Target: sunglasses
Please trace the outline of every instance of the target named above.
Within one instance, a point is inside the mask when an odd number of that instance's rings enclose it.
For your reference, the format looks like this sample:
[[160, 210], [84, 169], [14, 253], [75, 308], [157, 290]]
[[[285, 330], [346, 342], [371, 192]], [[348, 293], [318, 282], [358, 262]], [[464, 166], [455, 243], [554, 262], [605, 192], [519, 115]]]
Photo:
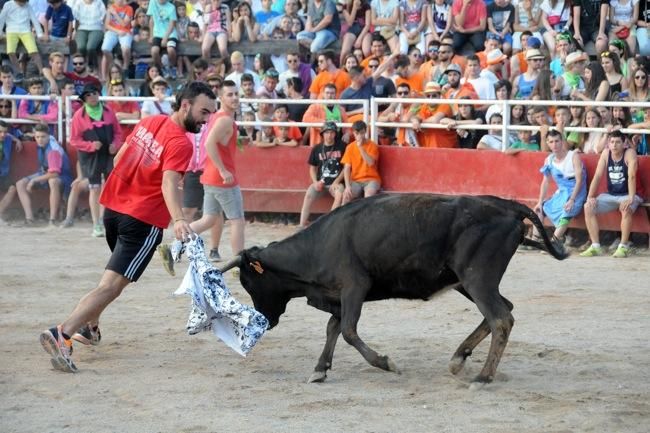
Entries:
[[609, 51], [605, 51], [601, 53], [601, 57], [610, 57], [611, 53]]
[[429, 93], [431, 94], [426, 94], [426, 97], [429, 98], [438, 98], [440, 97], [440, 93]]
[[293, 59], [291, 60], [287, 60], [287, 63], [298, 63], [298, 60], [297, 59]]
[[648, 77], [644, 75], [638, 75], [633, 78], [638, 79], [645, 79]]
[[397, 92], [397, 95], [400, 96], [408, 96], [409, 94], [409, 92], [407, 91], [405, 92]]
[[111, 80], [110, 83], [112, 86], [118, 85], [122, 85], [124, 83], [120, 80]]
[[11, 107], [11, 105], [9, 104], [0, 104], [0, 109], [12, 108]]
[[369, 64], [368, 67], [372, 69], [378, 68], [379, 65], [377, 64]]
[[428, 52], [438, 52], [439, 50], [438, 48], [432, 47], [428, 49]]
[[86, 63], [84, 62], [73, 62], [73, 65], [76, 66], [82, 66]]

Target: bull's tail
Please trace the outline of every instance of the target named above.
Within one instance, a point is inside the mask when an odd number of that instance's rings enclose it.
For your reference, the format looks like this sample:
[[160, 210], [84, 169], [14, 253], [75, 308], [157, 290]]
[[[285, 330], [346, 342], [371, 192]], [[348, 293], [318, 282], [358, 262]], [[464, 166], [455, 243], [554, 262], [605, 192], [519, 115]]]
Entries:
[[542, 242], [524, 237], [522, 241], [522, 245], [530, 246], [547, 252], [557, 259], [562, 260], [566, 259], [569, 255], [567, 251], [562, 246], [550, 239], [542, 222], [536, 213], [528, 207], [520, 203], [521, 209], [520, 214], [524, 220], [524, 218], [530, 220], [540, 233], [542, 238]]

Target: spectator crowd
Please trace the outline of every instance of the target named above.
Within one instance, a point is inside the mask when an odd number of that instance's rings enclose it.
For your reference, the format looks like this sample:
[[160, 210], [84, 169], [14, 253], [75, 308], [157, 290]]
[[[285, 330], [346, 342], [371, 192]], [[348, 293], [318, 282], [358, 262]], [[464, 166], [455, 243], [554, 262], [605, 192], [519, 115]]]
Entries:
[[[612, 133], [637, 155], [649, 154], [646, 134], [618, 134], [619, 129], [650, 129], [650, 110], [642, 108], [592, 106], [558, 107], [551, 101], [649, 101], [650, 41], [650, 0], [382, 0], [192, 0], [174, 3], [169, 0], [108, 0], [10, 0], [2, 3], [0, 24], [6, 56], [0, 69], [0, 115], [7, 127], [3, 147], [5, 156], [25, 138], [33, 139], [44, 131], [10, 122], [17, 117], [52, 124], [61, 109], [55, 100], [1, 99], [1, 95], [80, 96], [73, 106], [71, 137], [41, 137], [39, 146], [59, 152], [72, 145], [80, 154], [102, 152], [91, 160], [101, 165], [90, 182], [82, 172], [70, 186], [73, 195], [89, 189], [96, 235], [101, 236], [97, 189], [110, 170], [109, 160], [132, 129], [121, 121], [173, 112], [169, 100], [186, 81], [204, 81], [217, 93], [225, 81], [235, 83], [243, 100], [236, 111], [236, 120], [251, 122], [240, 126], [239, 144], [263, 147], [309, 145], [314, 149], [310, 158], [312, 184], [305, 202], [301, 224], [306, 224], [310, 201], [327, 190], [339, 205], [363, 193], [372, 195], [380, 188], [379, 173], [346, 180], [345, 160], [369, 170], [378, 158], [377, 144], [419, 147], [548, 152], [563, 160], [568, 156], [555, 151], [548, 141], [550, 132], [559, 131], [559, 140], [571, 161], [581, 153], [602, 153], [609, 149]], [[379, 105], [378, 121], [403, 123], [400, 128], [380, 128], [376, 145], [337, 162], [342, 178], [329, 173], [319, 187], [325, 151], [345, 157], [341, 146], [364, 143], [367, 132], [362, 104], [346, 101], [373, 97], [396, 98], [394, 103]], [[286, 55], [232, 50], [235, 42], [290, 41]], [[57, 51], [47, 53], [48, 62], [43, 65], [38, 47], [49, 41], [63, 41], [73, 47], [71, 56]], [[24, 198], [29, 185], [6, 185], [0, 208], [0, 217], [9, 196], [17, 193], [30, 220]], [[143, 102], [95, 102], [99, 95], [155, 97]], [[510, 124], [530, 128], [503, 136], [500, 129], [507, 114]], [[441, 104], [437, 99], [484, 100], [481, 104]], [[41, 166], [46, 174], [51, 166], [64, 171], [66, 164], [58, 160], [49, 165], [45, 154]], [[520, 100], [505, 114], [500, 100]], [[558, 181], [550, 159], [543, 173]], [[290, 122], [320, 123], [322, 127], [291, 126]], [[178, 47], [193, 44], [198, 48], [194, 56]], [[313, 104], [296, 104], [292, 101], [308, 98], [321, 100]], [[245, 99], [287, 99], [282, 102], [249, 102]], [[570, 127], [605, 128], [586, 132], [571, 131]], [[526, 100], [550, 101], [547, 106], [529, 105]], [[75, 211], [69, 207], [64, 225], [69, 225]], [[491, 126], [486, 130], [466, 128], [479, 123]], [[34, 183], [57, 183], [41, 176]], [[337, 128], [338, 123], [352, 123], [354, 128]], [[147, 50], [135, 49], [135, 43], [146, 43]], [[558, 224], [576, 213], [557, 217]], [[536, 210], [545, 213], [542, 197]], [[581, 171], [571, 165], [564, 174]], [[557, 147], [558, 136], [551, 134], [553, 146]], [[260, 127], [256, 122], [280, 122]], [[18, 56], [19, 44], [27, 54]], [[588, 201], [593, 216], [596, 206]]]

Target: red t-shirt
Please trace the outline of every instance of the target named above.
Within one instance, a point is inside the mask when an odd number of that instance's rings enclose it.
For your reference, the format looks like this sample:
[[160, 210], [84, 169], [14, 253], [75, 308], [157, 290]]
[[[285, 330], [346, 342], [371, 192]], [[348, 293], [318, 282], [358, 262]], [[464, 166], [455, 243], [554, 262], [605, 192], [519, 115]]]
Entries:
[[[204, 171], [200, 179], [201, 183], [213, 186], [229, 188], [238, 185], [238, 181], [236, 176], [235, 169], [234, 157], [237, 147], [238, 129], [236, 124], [233, 119], [232, 124], [232, 133], [228, 143], [217, 143], [217, 148], [222, 162], [225, 168], [232, 174], [234, 179], [233, 183], [228, 184], [224, 184], [223, 180], [217, 168], [208, 155], [206, 161]], [[211, 131], [214, 125], [219, 118], [230, 115], [222, 111], [220, 111], [211, 115], [207, 125], [206, 131], [202, 137], [203, 145], [208, 146], [204, 141], [210, 135], [207, 131]]]
[[187, 139], [185, 130], [175, 123], [166, 115], [156, 115], [144, 119], [137, 124], [125, 143], [127, 147], [106, 182], [100, 201], [105, 207], [130, 216], [149, 224], [162, 228], [167, 228], [171, 217], [163, 197], [162, 188], [163, 171], [169, 170], [184, 173], [192, 155], [193, 150], [191, 142]]

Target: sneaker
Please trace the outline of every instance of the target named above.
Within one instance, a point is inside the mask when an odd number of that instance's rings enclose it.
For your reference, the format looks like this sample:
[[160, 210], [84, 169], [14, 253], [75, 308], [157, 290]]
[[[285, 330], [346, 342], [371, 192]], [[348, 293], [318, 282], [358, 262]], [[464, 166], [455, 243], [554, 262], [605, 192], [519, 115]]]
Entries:
[[104, 237], [105, 235], [104, 228], [102, 224], [96, 224], [93, 229], [92, 236], [98, 238]]
[[624, 258], [628, 257], [630, 251], [629, 247], [623, 245], [619, 245], [615, 252], [612, 255], [612, 257], [617, 258]]
[[170, 248], [168, 244], [162, 244], [158, 246], [157, 250], [160, 256], [163, 263], [163, 266], [168, 273], [172, 276], [175, 276], [174, 263]]
[[170, 77], [172, 80], [176, 80], [178, 75], [177, 72], [177, 68], [175, 67], [171, 67], [170, 70]]
[[74, 224], [74, 220], [70, 219], [65, 219], [60, 226], [60, 228], [69, 228], [73, 226]]
[[582, 257], [589, 257], [600, 256], [603, 252], [602, 247], [594, 247], [593, 245], [579, 255]]
[[222, 260], [222, 259], [218, 251], [218, 248], [212, 248], [210, 251], [209, 255], [209, 259], [212, 261], [218, 262]]
[[61, 371], [73, 373], [77, 372], [77, 368], [73, 362], [71, 356], [73, 351], [71, 339], [64, 339], [60, 324], [41, 333], [40, 338], [41, 344], [46, 352], [50, 354], [52, 366]]
[[85, 345], [98, 345], [101, 340], [101, 333], [97, 325], [94, 327], [89, 324], [79, 329], [71, 338], [72, 339]]

